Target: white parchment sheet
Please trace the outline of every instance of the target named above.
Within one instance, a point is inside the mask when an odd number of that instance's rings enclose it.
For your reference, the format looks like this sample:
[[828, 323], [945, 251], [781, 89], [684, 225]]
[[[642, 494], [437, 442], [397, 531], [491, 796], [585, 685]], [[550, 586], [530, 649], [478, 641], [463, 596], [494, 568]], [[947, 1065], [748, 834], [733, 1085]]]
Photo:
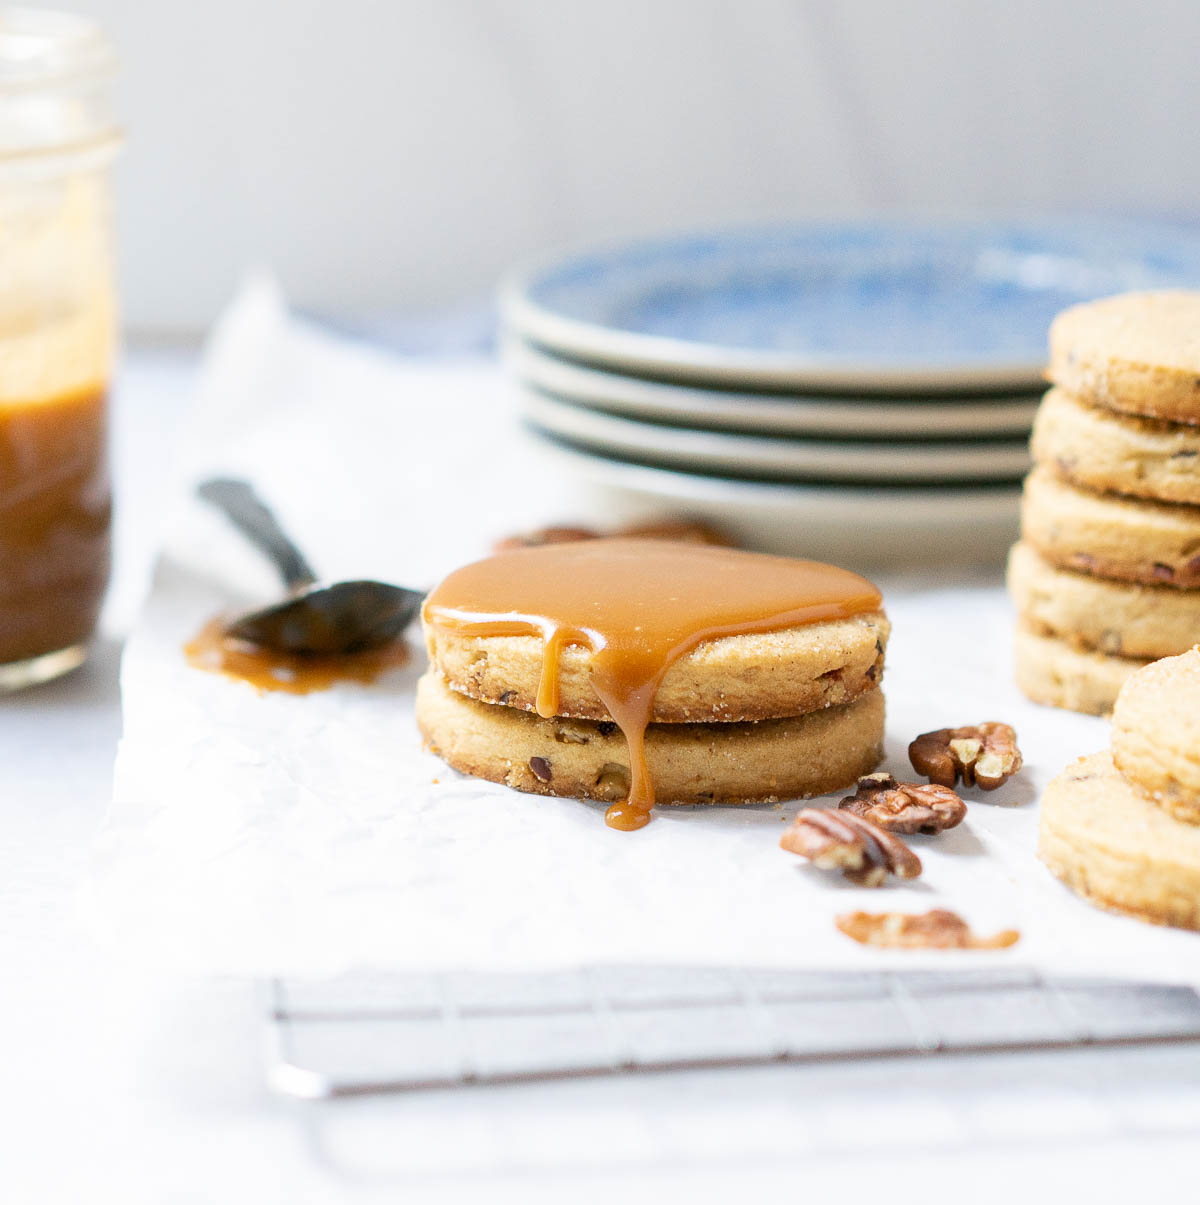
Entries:
[[[1105, 722], [1028, 704], [1012, 685], [1009, 606], [996, 574], [949, 581], [939, 571], [879, 579], [894, 626], [886, 673], [889, 770], [907, 773], [906, 743], [921, 730], [994, 718], [1015, 724], [1027, 768], [991, 796], [971, 795], [968, 821], [935, 839], [913, 838], [926, 870], [915, 883], [867, 891], [810, 868], [778, 848], [778, 837], [797, 806], [661, 810], [647, 829], [631, 834], [609, 830], [595, 804], [528, 796], [459, 776], [419, 748], [411, 694], [423, 658], [374, 687], [343, 686], [311, 696], [269, 695], [187, 666], [180, 647], [211, 614], [269, 598], [279, 589], [270, 571], [221, 518], [191, 496], [186, 484], [213, 470], [250, 476], [326, 576], [376, 576], [423, 588], [505, 532], [548, 521], [590, 519], [578, 485], [539, 463], [520, 435], [500, 373], [491, 365], [436, 366], [401, 362], [294, 322], [273, 287], [260, 281], [246, 289], [215, 332], [187, 442], [188, 474], [169, 519], [151, 594], [124, 656], [124, 725], [112, 810], [100, 838], [85, 904], [107, 941], [128, 958], [196, 973], [319, 974], [351, 968], [534, 970], [600, 963], [764, 965], [796, 968], [1005, 966], [1200, 980], [1200, 937], [1110, 916], [1080, 903], [1035, 861], [1038, 793], [1069, 760], [1107, 744]], [[1023, 940], [1007, 952], [905, 953], [864, 950], [834, 929], [835, 914], [856, 908], [922, 910], [936, 906], [956, 908], [982, 932], [1016, 926]]]

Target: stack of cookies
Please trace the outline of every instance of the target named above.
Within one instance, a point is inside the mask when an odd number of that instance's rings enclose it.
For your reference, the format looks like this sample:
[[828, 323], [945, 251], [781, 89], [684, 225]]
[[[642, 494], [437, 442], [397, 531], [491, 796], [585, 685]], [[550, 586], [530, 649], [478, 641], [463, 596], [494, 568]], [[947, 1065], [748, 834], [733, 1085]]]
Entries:
[[1121, 690], [1114, 709], [1111, 751], [1080, 758], [1051, 783], [1042, 800], [1038, 855], [1071, 888], [1095, 904], [1157, 923], [1200, 930], [1200, 648], [1183, 655], [1160, 660], [1132, 674]]
[[1172, 291], [1126, 294], [1075, 307], [1060, 314], [1051, 329], [1050, 389], [1035, 421], [1032, 448], [1036, 466], [1026, 482], [1022, 510], [1022, 539], [1011, 552], [1008, 581], [1020, 618], [1016, 643], [1017, 682], [1034, 701], [1094, 714], [1108, 714], [1126, 678], [1149, 661], [1186, 652], [1200, 639], [1200, 292]]
[[422, 611], [430, 668], [417, 686], [417, 720], [427, 747], [461, 772], [528, 792], [606, 801], [612, 828], [640, 828], [654, 803], [737, 803], [819, 795], [847, 786], [876, 767], [882, 756], [884, 701], [880, 686], [889, 627], [877, 588], [857, 575], [829, 566], [697, 544], [611, 538], [514, 549], [464, 567], [447, 577], [429, 596]]

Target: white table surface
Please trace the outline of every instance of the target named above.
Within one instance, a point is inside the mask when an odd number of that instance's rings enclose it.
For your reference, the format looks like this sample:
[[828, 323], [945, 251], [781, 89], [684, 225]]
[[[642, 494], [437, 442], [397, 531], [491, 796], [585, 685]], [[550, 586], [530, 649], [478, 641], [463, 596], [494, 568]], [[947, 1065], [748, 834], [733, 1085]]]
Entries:
[[24, 1202], [314, 1202], [394, 1199], [563, 1201], [619, 1196], [638, 1200], [675, 1192], [700, 1200], [836, 1193], [839, 1199], [998, 1200], [1027, 1185], [1106, 1202], [1177, 1190], [1191, 1178], [1200, 1149], [1200, 1048], [1184, 1047], [900, 1059], [873, 1063], [664, 1074], [301, 1105], [274, 1099], [263, 1088], [259, 998], [252, 982], [171, 979], [114, 963], [92, 945], [75, 894], [110, 793], [112, 760], [120, 726], [117, 678], [121, 634], [132, 621], [152, 551], [158, 503], [169, 483], [168, 447], [197, 360], [189, 353], [142, 350], [127, 357], [117, 405], [118, 563], [102, 639], [86, 670], [0, 703], [0, 1200]]

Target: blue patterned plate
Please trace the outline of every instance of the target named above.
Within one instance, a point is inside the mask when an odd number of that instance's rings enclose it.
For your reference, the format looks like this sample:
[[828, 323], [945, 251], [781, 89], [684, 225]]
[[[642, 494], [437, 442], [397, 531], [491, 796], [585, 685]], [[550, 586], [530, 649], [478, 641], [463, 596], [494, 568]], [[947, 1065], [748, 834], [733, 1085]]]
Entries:
[[1200, 285], [1200, 234], [1187, 228], [1132, 220], [1059, 218], [974, 224], [853, 223], [800, 225], [675, 238], [561, 259], [521, 272], [504, 287], [501, 307], [510, 330], [559, 354], [631, 374], [689, 382], [763, 389], [959, 390], [1034, 387], [1046, 360], [1046, 331], [1055, 312], [1076, 302], [1125, 290]]

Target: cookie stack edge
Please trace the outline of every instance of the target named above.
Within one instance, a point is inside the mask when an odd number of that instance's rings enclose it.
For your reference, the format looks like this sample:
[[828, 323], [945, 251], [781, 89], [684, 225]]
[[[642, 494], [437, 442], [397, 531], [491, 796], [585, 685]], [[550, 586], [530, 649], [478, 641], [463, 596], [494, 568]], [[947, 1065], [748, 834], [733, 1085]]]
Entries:
[[1124, 681], [1150, 661], [1180, 653], [1200, 639], [1200, 292], [1178, 291], [1121, 295], [1065, 310], [1052, 325], [1050, 378], [1054, 384], [1040, 407], [1031, 441], [1035, 467], [1026, 482], [1022, 507], [1022, 539], [1010, 554], [1008, 582], [1019, 618], [1015, 649], [1017, 683], [1033, 701], [1095, 714], [1108, 714]]

